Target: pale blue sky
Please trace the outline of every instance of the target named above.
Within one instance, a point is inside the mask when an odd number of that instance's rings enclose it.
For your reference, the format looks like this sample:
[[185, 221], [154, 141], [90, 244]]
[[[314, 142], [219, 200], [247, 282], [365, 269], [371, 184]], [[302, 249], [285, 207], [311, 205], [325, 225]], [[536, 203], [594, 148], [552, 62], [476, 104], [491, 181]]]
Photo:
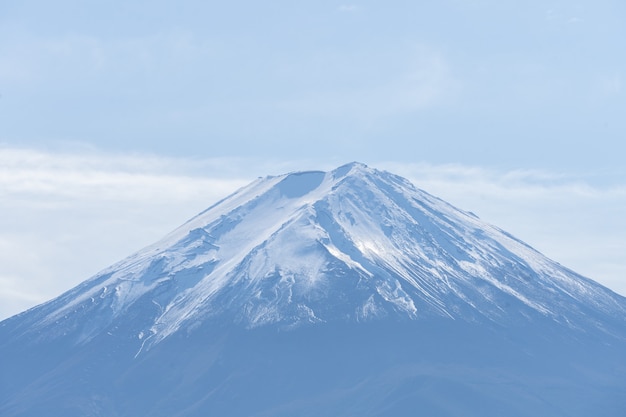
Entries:
[[563, 1], [451, 0], [433, 1], [265, 1], [216, 2], [191, 0], [167, 1], [25, 0], [0, 3], [0, 199], [0, 262], [0, 301], [16, 306], [0, 313], [1, 317], [51, 296], [155, 239], [238, 186], [255, 177], [298, 169], [329, 169], [354, 159], [407, 176], [421, 187], [504, 228], [568, 266], [626, 294], [626, 163], [626, 53], [626, 3], [620, 0]]
[[0, 5], [0, 139], [7, 144], [55, 147], [86, 143], [108, 151], [129, 150], [179, 156], [248, 156], [350, 160], [390, 160], [468, 163], [502, 167], [577, 170], [623, 169], [622, 143], [626, 125], [625, 74], [626, 4], [622, 1], [531, 1], [475, 0], [363, 2], [310, 1], [228, 2], [194, 1], [48, 1], [24, 0]]

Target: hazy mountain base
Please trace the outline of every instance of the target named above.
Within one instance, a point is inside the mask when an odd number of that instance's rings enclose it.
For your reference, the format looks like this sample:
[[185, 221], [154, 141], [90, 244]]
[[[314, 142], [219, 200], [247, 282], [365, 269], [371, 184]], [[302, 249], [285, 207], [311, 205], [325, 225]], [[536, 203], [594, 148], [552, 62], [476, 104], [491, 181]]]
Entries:
[[[52, 415], [73, 416], [321, 416], [621, 416], [626, 408], [626, 343], [615, 339], [597, 339], [588, 334], [567, 332], [547, 322], [524, 328], [503, 328], [479, 326], [457, 321], [432, 319], [418, 322], [306, 326], [288, 331], [267, 327], [251, 330], [208, 323], [187, 334], [179, 333], [135, 357], [141, 343], [132, 343], [117, 336], [100, 336], [80, 348], [51, 344], [10, 356], [22, 358], [5, 366], [1, 382], [0, 415], [7, 417]], [[33, 383], [24, 383], [38, 373]]]

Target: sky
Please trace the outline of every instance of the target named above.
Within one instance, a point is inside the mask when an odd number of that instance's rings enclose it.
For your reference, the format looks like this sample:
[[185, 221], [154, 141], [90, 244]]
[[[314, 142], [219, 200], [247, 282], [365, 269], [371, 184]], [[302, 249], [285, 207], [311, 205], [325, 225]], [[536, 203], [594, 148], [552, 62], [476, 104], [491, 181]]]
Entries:
[[153, 242], [211, 204], [259, 176], [309, 169], [331, 169], [346, 162], [358, 161], [405, 176], [421, 188], [512, 233], [555, 260], [626, 295], [626, 144], [626, 55], [622, 52], [626, 29], [626, 4], [622, 1], [548, 1], [471, 0], [359, 2], [315, 1], [240, 1], [236, 2], [140, 0], [24, 0], [0, 4], [0, 320], [51, 298], [133, 252]]

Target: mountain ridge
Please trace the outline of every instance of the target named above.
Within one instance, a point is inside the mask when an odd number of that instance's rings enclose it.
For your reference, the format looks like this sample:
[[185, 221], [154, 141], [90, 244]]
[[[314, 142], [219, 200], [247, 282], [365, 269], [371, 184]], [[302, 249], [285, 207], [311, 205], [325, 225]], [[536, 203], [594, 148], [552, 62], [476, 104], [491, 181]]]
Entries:
[[[86, 342], [143, 298], [150, 297], [153, 323], [137, 332], [138, 339], [146, 337], [159, 341], [191, 322], [220, 314], [230, 309], [236, 311], [231, 319], [251, 327], [279, 322], [287, 327], [336, 319], [332, 314], [340, 314], [344, 319], [361, 321], [378, 316], [404, 315], [411, 319], [435, 314], [455, 319], [492, 320], [497, 322], [510, 315], [530, 316], [539, 314], [573, 327], [578, 320], [590, 321], [594, 317], [583, 304], [587, 298], [616, 317], [626, 315], [623, 298], [548, 259], [509, 234], [415, 187], [403, 178], [353, 162], [329, 172], [309, 171], [260, 178], [205, 210], [159, 241], [111, 267], [39, 309], [48, 310], [39, 323], [30, 323], [35, 328], [41, 328], [85, 311], [98, 310], [105, 323], [96, 324], [78, 336], [80, 342]], [[351, 297], [362, 295], [358, 302], [348, 301], [351, 310], [327, 307], [324, 299], [339, 292], [345, 299], [335, 301], [334, 306], [343, 304]], [[508, 314], [503, 307], [512, 303], [518, 311]]]
[[401, 177], [353, 162], [328, 172], [311, 171], [259, 178], [202, 212], [154, 244], [113, 265], [55, 299], [0, 322], [0, 414], [7, 417], [51, 415], [70, 417], [199, 417], [208, 415], [293, 417], [328, 415], [343, 417], [415, 416], [416, 412], [431, 416], [521, 417], [525, 416], [622, 417], [626, 406], [626, 298], [554, 262], [506, 232], [419, 189]]

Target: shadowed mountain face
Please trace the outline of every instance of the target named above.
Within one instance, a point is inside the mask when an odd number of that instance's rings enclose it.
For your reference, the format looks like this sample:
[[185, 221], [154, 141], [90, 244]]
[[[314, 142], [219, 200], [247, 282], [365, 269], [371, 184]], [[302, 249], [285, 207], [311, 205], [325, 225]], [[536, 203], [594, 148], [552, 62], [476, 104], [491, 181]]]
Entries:
[[123, 260], [54, 300], [0, 323], [0, 415], [127, 416], [315, 416], [323, 415], [344, 416], [503, 416], [622, 416], [626, 411], [626, 299], [552, 261], [510, 235], [418, 189], [403, 178], [353, 162], [330, 172], [304, 172], [260, 179], [206, 210], [155, 244]]

